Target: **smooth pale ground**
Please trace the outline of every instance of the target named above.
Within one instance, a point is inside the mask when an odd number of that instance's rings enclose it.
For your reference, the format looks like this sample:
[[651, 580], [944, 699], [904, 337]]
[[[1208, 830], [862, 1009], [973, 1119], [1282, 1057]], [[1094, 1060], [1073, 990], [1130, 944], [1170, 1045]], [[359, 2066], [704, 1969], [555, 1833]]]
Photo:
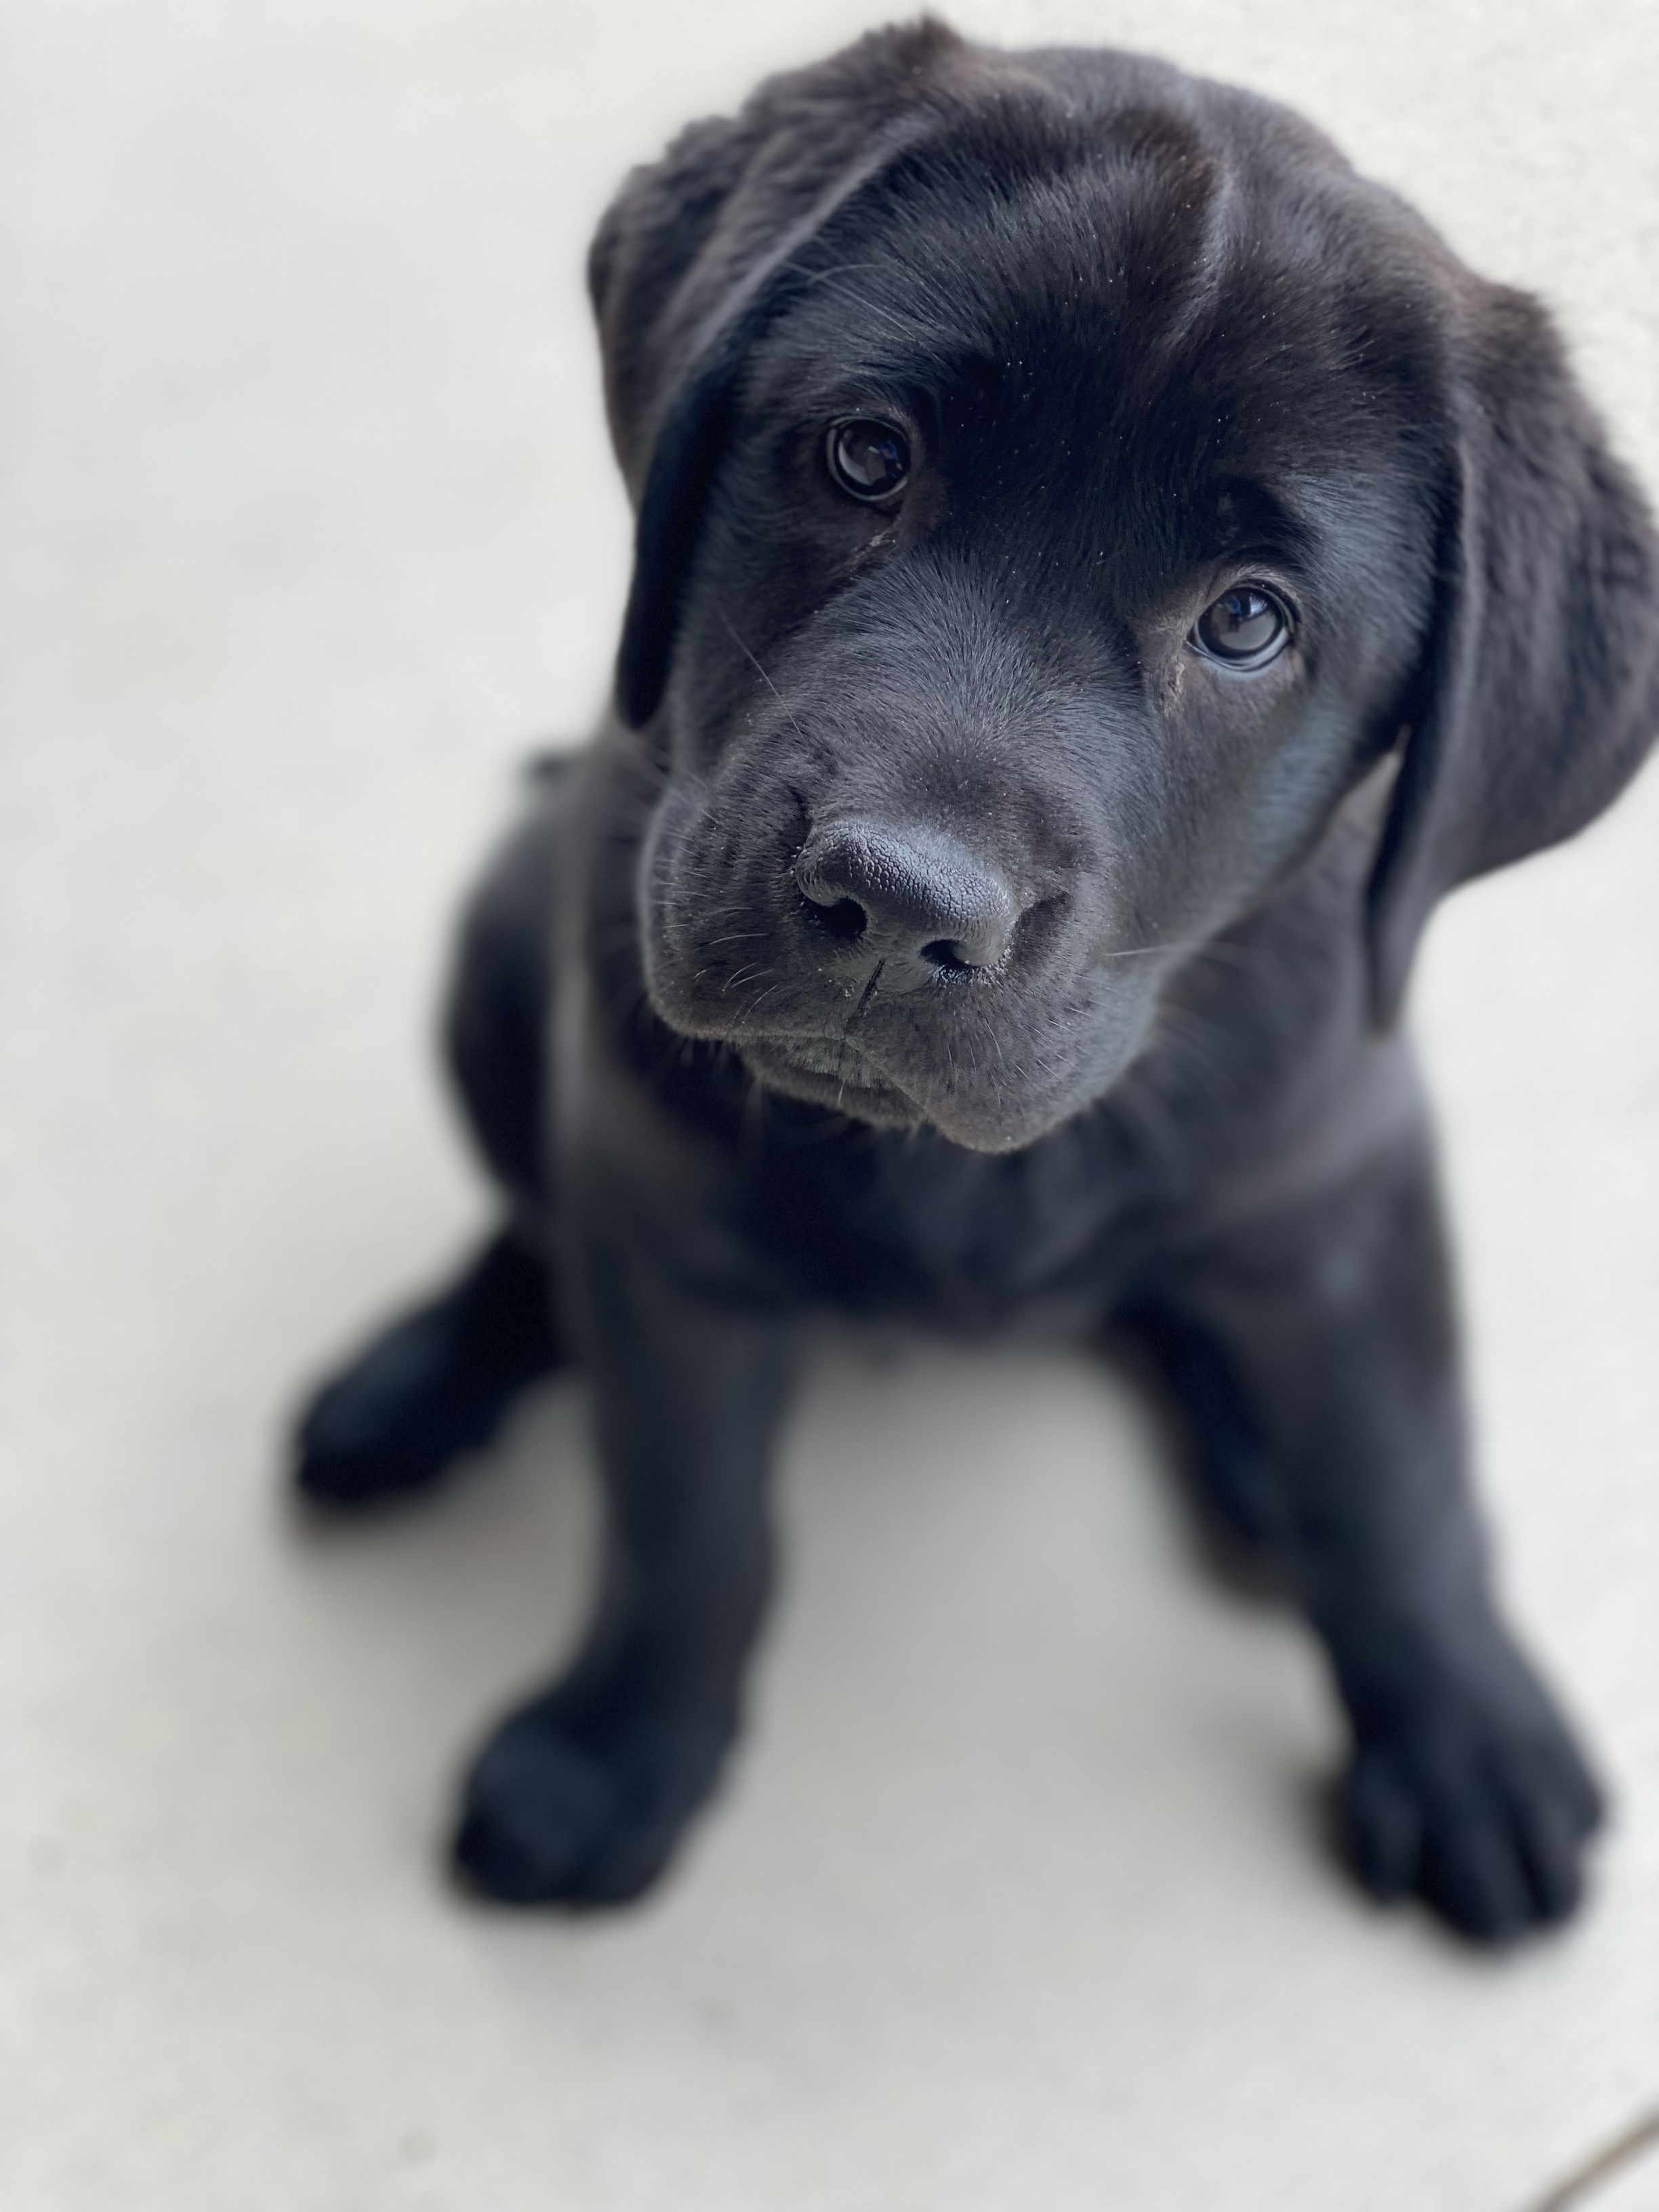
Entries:
[[[422, 1056], [442, 921], [531, 739], [580, 732], [603, 689], [627, 559], [579, 289], [580, 250], [609, 188], [678, 121], [872, 19], [854, 8], [333, 0], [259, 9], [13, 1], [1, 74], [8, 307], [4, 577], [4, 1526], [0, 1548], [0, 2202], [11, 2212], [699, 2212], [1187, 2211], [1516, 2212], [1659, 2098], [1659, 1530], [1656, 781], [1573, 850], [1463, 896], [1439, 926], [1415, 1010], [1447, 1117], [1488, 1470], [1516, 1601], [1599, 1744], [1620, 1806], [1591, 1913], [1566, 1939], [1494, 1964], [1354, 1900], [1320, 1850], [1317, 1793], [1338, 1738], [1315, 1658], [1293, 1625], [1222, 1596], [1197, 1572], [1163, 1479], [1166, 1445], [1120, 1382], [1065, 1356], [831, 1355], [791, 1431], [784, 1487], [792, 1564], [749, 1753], [672, 1887], [635, 1917], [574, 1926], [468, 1911], [436, 1876], [447, 1780], [476, 1729], [574, 1629], [591, 1524], [580, 1393], [562, 1387], [529, 1410], [489, 1471], [424, 1514], [321, 1544], [290, 1528], [276, 1504], [282, 1422], [297, 1379], [459, 1244], [481, 1210]], [[994, 7], [961, 20], [1007, 38], [1118, 38], [1282, 93], [1425, 205], [1476, 261], [1549, 292], [1632, 457], [1656, 477], [1653, 16], [1647, 7], [1213, 4]], [[1659, 2203], [1651, 2164], [1605, 2191], [1607, 2212]]]

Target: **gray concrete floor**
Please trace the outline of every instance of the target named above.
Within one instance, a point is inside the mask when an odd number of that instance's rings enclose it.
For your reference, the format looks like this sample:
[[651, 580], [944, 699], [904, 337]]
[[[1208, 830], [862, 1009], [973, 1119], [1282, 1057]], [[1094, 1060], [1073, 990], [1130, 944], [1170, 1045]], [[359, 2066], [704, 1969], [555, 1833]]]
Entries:
[[[1448, 1126], [1487, 1471], [1516, 1605], [1598, 1742], [1620, 1807], [1588, 1917], [1564, 1938], [1494, 1964], [1356, 1901], [1322, 1855], [1315, 1806], [1337, 1733], [1315, 1659], [1293, 1623], [1222, 1596], [1196, 1571], [1164, 1485], [1165, 1444], [1120, 1382], [1064, 1357], [830, 1361], [792, 1429], [785, 1485], [793, 1565], [747, 1757], [676, 1881], [633, 1918], [571, 1927], [465, 1910], [434, 1871], [450, 1776], [481, 1720], [542, 1667], [575, 1620], [591, 1515], [580, 1395], [550, 1392], [485, 1470], [425, 1514], [324, 1544], [302, 1539], [277, 1509], [281, 1429], [299, 1379], [470, 1233], [483, 1206], [430, 1078], [424, 1036], [444, 921], [530, 741], [580, 732], [602, 693], [625, 578], [626, 521], [605, 447], [579, 258], [608, 190], [676, 124], [876, 18], [856, 4], [474, 0], [12, 1], [4, 14], [4, 1010], [0, 1029], [5, 1347], [0, 1556], [0, 2203], [10, 2212], [1518, 2212], [1659, 2100], [1659, 781], [1571, 850], [1459, 897], [1437, 927], [1415, 1007]], [[1135, 43], [1290, 98], [1428, 209], [1472, 259], [1552, 298], [1631, 458], [1659, 482], [1656, 14], [1648, 3], [975, 3], [957, 19], [993, 35]], [[1636, 2160], [1596, 2203], [1652, 2212], [1659, 2172]]]

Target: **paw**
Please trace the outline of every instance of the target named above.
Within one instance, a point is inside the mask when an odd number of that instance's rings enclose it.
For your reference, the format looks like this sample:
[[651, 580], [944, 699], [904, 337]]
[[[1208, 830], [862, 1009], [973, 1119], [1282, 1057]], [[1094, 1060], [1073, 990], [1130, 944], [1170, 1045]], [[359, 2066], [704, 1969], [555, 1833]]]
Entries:
[[469, 1775], [453, 1851], [454, 1870], [469, 1888], [497, 1901], [517, 1905], [554, 1904], [573, 1908], [619, 1905], [637, 1898], [663, 1873], [692, 1814], [714, 1786], [729, 1732], [665, 1723], [580, 1726], [560, 1710], [556, 1697], [540, 1700], [507, 1718], [485, 1746]]
[[1494, 1946], [1512, 1942], [1540, 1925], [1562, 1922], [1574, 1911], [1582, 1895], [1585, 1846], [1603, 1816], [1601, 1794], [1565, 1727], [1529, 1680], [1525, 1698], [1487, 1706], [1451, 1690], [1360, 1729], [1358, 1747], [1342, 1791], [1348, 1845], [1358, 1877], [1376, 1897], [1389, 1901], [1416, 1891], [1462, 1936]]
[[449, 1292], [390, 1328], [350, 1367], [317, 1394], [301, 1417], [295, 1438], [295, 1486], [307, 1501], [336, 1510], [363, 1506], [427, 1488], [458, 1458], [489, 1441], [516, 1395], [556, 1364], [556, 1352], [545, 1316], [546, 1285], [538, 1267], [499, 1238]]
[[470, 1391], [456, 1364], [443, 1317], [425, 1312], [392, 1328], [352, 1368], [320, 1390], [303, 1413], [296, 1432], [294, 1481], [301, 1494], [312, 1502], [336, 1508], [367, 1504], [428, 1487], [455, 1457], [487, 1439], [501, 1410], [497, 1394]]

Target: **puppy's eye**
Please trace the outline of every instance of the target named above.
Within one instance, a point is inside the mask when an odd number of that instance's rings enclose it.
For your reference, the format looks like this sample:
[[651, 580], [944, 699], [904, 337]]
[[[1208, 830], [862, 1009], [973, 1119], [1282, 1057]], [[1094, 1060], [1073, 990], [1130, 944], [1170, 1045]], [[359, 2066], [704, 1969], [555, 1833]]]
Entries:
[[1280, 600], [1263, 586], [1246, 583], [1231, 589], [1205, 610], [1189, 635], [1189, 643], [1210, 659], [1236, 669], [1252, 670], [1267, 665], [1282, 652], [1291, 635], [1291, 616]]
[[839, 488], [853, 498], [868, 504], [890, 498], [903, 489], [910, 472], [910, 453], [908, 437], [893, 424], [876, 418], [854, 416], [831, 424], [827, 434], [825, 452], [829, 471]]

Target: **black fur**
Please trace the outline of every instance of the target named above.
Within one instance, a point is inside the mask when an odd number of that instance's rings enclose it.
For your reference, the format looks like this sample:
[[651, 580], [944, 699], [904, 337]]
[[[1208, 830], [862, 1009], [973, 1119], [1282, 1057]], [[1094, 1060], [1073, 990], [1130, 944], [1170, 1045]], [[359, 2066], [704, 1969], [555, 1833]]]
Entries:
[[[995, 53], [922, 23], [763, 86], [736, 120], [698, 124], [623, 189], [591, 260], [614, 435], [640, 520], [614, 720], [568, 777], [546, 784], [468, 921], [450, 1025], [455, 1070], [509, 1218], [477, 1269], [325, 1391], [302, 1430], [300, 1482], [335, 1504], [424, 1484], [568, 1346], [594, 1385], [610, 1515], [603, 1587], [576, 1666], [496, 1734], [472, 1772], [457, 1853], [476, 1886], [514, 1901], [616, 1902], [650, 1883], [720, 1771], [770, 1577], [766, 1472], [792, 1367], [817, 1315], [1139, 1338], [1188, 1409], [1218, 1510], [1279, 1563], [1325, 1643], [1354, 1735], [1345, 1806], [1357, 1870], [1379, 1895], [1417, 1890], [1468, 1936], [1500, 1940], [1571, 1910], [1598, 1793], [1553, 1705], [1498, 1617], [1468, 1481], [1451, 1294], [1429, 1124], [1396, 1015], [1420, 929], [1444, 890], [1574, 831], [1635, 772], [1659, 717], [1659, 629], [1650, 529], [1533, 301], [1474, 278], [1418, 218], [1285, 110], [1113, 52]], [[1256, 674], [1216, 667], [1188, 640], [1202, 609], [1246, 575], [1294, 609], [1292, 647]], [[824, 426], [863, 413], [908, 427], [915, 473], [894, 511], [849, 501], [824, 466]]]

